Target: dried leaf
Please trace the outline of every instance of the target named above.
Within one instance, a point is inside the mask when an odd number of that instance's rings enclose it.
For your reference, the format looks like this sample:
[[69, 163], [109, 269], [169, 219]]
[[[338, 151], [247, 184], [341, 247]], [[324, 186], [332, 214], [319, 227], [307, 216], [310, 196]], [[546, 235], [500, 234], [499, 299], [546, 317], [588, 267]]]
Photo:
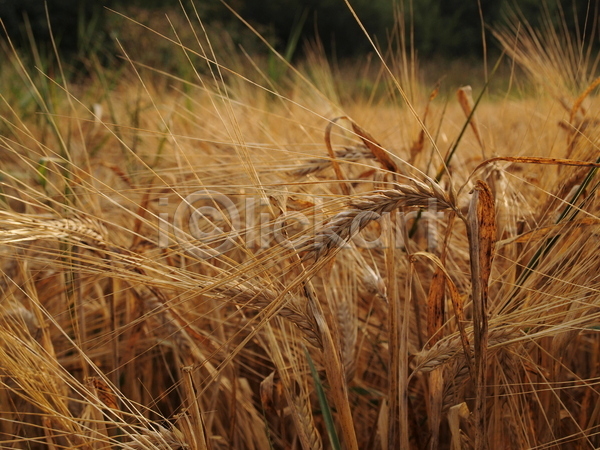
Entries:
[[355, 123], [351, 122], [354, 131], [362, 140], [366, 147], [370, 149], [372, 153], [378, 161], [382, 166], [384, 168], [394, 173], [398, 173], [398, 169], [395, 163], [388, 154], [378, 142], [369, 134]]
[[117, 411], [118, 410], [118, 406], [114, 392], [110, 388], [104, 380], [98, 377], [93, 376], [86, 379], [86, 383], [88, 386], [99, 400], [110, 409]]
[[290, 195], [287, 199], [287, 206], [288, 210], [297, 211], [301, 211], [309, 209], [315, 209], [315, 203], [313, 202], [302, 199], [294, 195]]
[[276, 413], [282, 409], [283, 405], [284, 392], [283, 391], [283, 385], [278, 376], [276, 380], [276, 372], [274, 371], [260, 383], [260, 395], [261, 403], [265, 411]]

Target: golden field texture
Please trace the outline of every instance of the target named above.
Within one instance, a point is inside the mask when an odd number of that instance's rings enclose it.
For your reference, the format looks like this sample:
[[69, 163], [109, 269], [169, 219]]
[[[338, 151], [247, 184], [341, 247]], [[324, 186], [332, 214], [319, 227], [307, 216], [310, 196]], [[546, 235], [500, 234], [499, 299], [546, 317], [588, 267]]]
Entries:
[[270, 66], [239, 51], [221, 54], [197, 17], [185, 25], [190, 42], [153, 34], [152, 40], [179, 53], [189, 76], [181, 78], [138, 62], [133, 48], [122, 45], [123, 68], [113, 71], [98, 69], [78, 83], [67, 81], [58, 65], [50, 71], [27, 65], [7, 44], [0, 88], [0, 288], [0, 440], [2, 448], [245, 449], [595, 448], [600, 446], [600, 279], [598, 169], [599, 124], [594, 61], [584, 42], [517, 26], [495, 33], [506, 51], [501, 63], [509, 70], [503, 90], [461, 89], [444, 94], [423, 82], [411, 53], [373, 53], [371, 60], [342, 69], [332, 67], [316, 48], [297, 67], [274, 55]]

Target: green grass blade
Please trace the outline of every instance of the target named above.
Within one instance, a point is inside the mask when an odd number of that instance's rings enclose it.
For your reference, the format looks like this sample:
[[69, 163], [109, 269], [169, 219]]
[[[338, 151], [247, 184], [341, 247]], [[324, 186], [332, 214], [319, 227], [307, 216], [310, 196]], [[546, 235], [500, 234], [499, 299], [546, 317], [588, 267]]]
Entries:
[[330, 439], [331, 445], [334, 450], [340, 450], [341, 446], [335, 427], [332, 412], [326, 397], [324, 389], [317, 371], [314, 365], [314, 363], [307, 349], [305, 347], [305, 353], [311, 372], [314, 381], [318, 399], [320, 404], [328, 435]]

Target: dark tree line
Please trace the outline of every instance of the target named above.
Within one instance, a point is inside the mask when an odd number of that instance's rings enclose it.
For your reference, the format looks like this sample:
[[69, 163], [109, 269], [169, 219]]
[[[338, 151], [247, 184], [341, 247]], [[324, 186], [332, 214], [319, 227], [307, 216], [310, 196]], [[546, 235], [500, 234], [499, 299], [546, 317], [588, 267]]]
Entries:
[[[37, 45], [43, 48], [48, 46], [51, 26], [53, 35], [61, 48], [68, 51], [77, 51], [90, 44], [89, 40], [104, 40], [105, 32], [103, 20], [105, 12], [103, 5], [108, 5], [112, 2], [76, 0], [17, 0], [0, 0], [0, 18], [8, 35], [19, 46], [29, 46], [31, 38], [35, 39]], [[5, 38], [5, 32], [0, 33]], [[46, 3], [48, 11], [46, 15]], [[50, 17], [50, 25], [47, 21]]]
[[[384, 48], [394, 39], [394, 25], [398, 16], [404, 19], [407, 44], [413, 43], [420, 56], [436, 56], [451, 57], [480, 55], [482, 50], [480, 7], [486, 24], [491, 27], [502, 23], [511, 11], [516, 11], [534, 26], [538, 24], [545, 9], [557, 23], [563, 15], [573, 31], [587, 18], [589, 28], [598, 14], [598, 0], [551, 0], [476, 0], [349, 0], [371, 36]], [[300, 38], [297, 48], [301, 50], [303, 41], [319, 38], [327, 52], [343, 58], [360, 55], [369, 49], [369, 44], [343, 0], [230, 0], [230, 5], [251, 23], [265, 31], [281, 52], [289, 45], [291, 37], [297, 33]], [[105, 25], [106, 6], [118, 9], [135, 4], [139, 7], [180, 9], [179, 0], [97, 0], [47, 0], [53, 32], [64, 51], [81, 52], [93, 46], [107, 47], [110, 37]], [[48, 28], [43, 0], [0, 0], [0, 16], [10, 36], [22, 44], [28, 42], [25, 24], [29, 23], [38, 43], [48, 42]], [[194, 0], [205, 22], [217, 21], [224, 26], [239, 29], [241, 23], [217, 0]], [[189, 0], [184, 2], [189, 8]]]

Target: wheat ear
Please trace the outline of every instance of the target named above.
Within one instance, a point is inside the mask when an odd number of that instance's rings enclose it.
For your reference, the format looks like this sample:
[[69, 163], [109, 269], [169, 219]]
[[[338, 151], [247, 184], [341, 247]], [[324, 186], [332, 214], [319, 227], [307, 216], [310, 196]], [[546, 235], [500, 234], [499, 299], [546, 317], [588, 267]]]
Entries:
[[410, 179], [412, 184], [397, 184], [396, 189], [380, 191], [354, 199], [350, 203], [348, 209], [334, 216], [325, 227], [318, 231], [315, 236], [309, 239], [301, 249], [307, 251], [303, 258], [304, 260], [313, 259], [317, 260], [326, 255], [335, 247], [347, 241], [357, 234], [371, 222], [380, 218], [383, 214], [391, 212], [400, 208], [426, 208], [431, 206], [431, 201], [435, 202], [438, 211], [454, 209], [453, 203], [448, 196], [437, 183], [431, 181], [427, 184], [414, 179]]

